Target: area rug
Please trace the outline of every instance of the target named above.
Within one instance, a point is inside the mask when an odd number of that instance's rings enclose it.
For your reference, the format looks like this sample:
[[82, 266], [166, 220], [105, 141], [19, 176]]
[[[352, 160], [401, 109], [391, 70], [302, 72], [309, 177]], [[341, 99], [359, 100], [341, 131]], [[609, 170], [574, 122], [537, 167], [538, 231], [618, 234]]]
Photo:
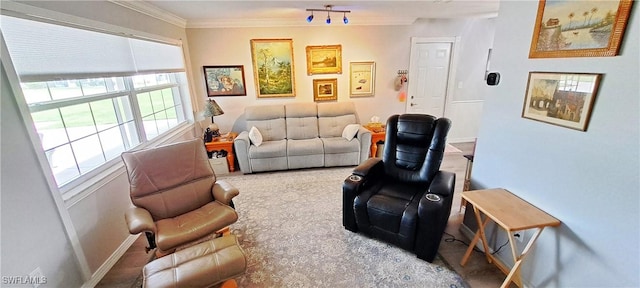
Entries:
[[231, 226], [232, 233], [236, 235], [247, 256], [248, 268], [244, 275], [236, 279], [240, 287], [450, 287], [467, 287], [461, 277], [450, 269], [439, 255], [432, 264], [419, 259], [412, 253], [383, 242], [345, 230], [342, 225], [342, 182], [349, 175], [353, 167], [345, 168], [328, 168], [262, 173], [244, 175], [236, 173], [218, 176], [240, 189], [240, 195], [233, 199], [240, 219]]

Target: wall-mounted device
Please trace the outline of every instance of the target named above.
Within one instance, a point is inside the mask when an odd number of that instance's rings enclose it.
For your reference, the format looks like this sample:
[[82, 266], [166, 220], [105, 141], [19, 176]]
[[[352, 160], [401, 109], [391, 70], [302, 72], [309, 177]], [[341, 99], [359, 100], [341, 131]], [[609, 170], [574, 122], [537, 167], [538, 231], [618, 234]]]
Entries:
[[500, 78], [500, 74], [497, 72], [490, 72], [492, 73], [488, 73], [486, 80], [487, 84], [491, 86], [495, 86], [499, 84]]

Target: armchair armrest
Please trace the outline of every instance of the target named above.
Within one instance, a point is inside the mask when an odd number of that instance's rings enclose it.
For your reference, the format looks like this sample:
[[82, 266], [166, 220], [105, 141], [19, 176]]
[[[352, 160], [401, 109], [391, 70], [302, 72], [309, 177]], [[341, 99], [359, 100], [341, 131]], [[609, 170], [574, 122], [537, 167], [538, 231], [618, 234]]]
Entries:
[[250, 140], [248, 136], [248, 131], [243, 131], [234, 139], [235, 157], [238, 161], [240, 169], [244, 174], [248, 174], [252, 172], [249, 162], [249, 149], [251, 145]]
[[369, 158], [371, 142], [372, 142], [372, 136], [371, 131], [361, 126], [358, 131], [356, 135], [356, 137], [360, 142], [360, 147], [361, 151], [360, 156], [360, 160], [359, 162], [361, 163], [365, 161]]
[[227, 205], [232, 206], [232, 198], [239, 195], [239, 190], [235, 187], [230, 184], [226, 181], [222, 180], [218, 180], [214, 184], [212, 188], [212, 194], [215, 200]]
[[354, 174], [362, 177], [366, 177], [371, 174], [374, 173], [382, 172], [383, 168], [383, 163], [381, 158], [369, 158], [364, 162], [359, 165], [353, 170], [352, 174]]
[[149, 232], [156, 233], [156, 226], [149, 211], [145, 209], [137, 207], [132, 207], [125, 211], [125, 220], [127, 224], [130, 234], [137, 234], [143, 232]]
[[437, 172], [428, 189], [428, 193], [436, 194], [441, 195], [445, 197], [451, 197], [454, 193], [455, 181], [456, 177], [455, 173], [450, 172], [446, 171]]

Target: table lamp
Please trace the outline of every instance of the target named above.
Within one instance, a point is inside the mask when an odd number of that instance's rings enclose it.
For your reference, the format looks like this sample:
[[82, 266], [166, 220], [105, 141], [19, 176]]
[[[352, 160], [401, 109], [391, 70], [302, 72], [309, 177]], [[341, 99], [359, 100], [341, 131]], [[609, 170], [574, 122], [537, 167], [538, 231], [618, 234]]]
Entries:
[[211, 117], [212, 123], [208, 127], [213, 133], [214, 136], [219, 136], [220, 134], [218, 125], [214, 123], [214, 116], [224, 115], [224, 111], [221, 108], [216, 102], [215, 100], [211, 99], [209, 99], [206, 104], [203, 116], [206, 117]]

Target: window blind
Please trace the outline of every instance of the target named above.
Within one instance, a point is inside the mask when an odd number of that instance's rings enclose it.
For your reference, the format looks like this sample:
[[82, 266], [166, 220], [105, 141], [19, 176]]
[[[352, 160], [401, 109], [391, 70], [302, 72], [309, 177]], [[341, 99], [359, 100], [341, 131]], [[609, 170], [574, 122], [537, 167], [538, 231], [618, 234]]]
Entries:
[[44, 81], [60, 79], [73, 79], [91, 77], [128, 76], [148, 72], [180, 72], [185, 70], [182, 50], [179, 46], [103, 33], [2, 15], [0, 19], [0, 27], [16, 70], [22, 82]]

